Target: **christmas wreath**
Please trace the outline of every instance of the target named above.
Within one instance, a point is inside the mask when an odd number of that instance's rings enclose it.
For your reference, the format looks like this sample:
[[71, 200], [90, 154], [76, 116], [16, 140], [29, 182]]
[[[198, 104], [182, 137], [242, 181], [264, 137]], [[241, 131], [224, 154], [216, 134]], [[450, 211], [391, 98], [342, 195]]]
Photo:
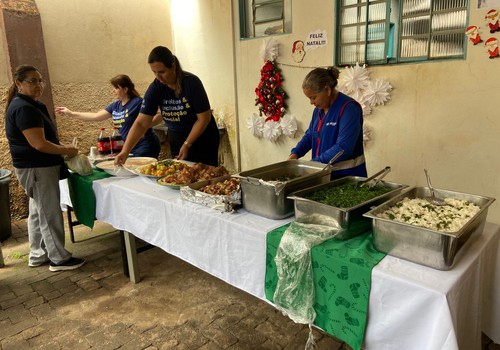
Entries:
[[266, 41], [261, 53], [265, 62], [260, 73], [260, 81], [255, 91], [256, 95], [255, 104], [259, 110], [259, 115], [255, 114], [251, 117], [247, 119], [247, 127], [254, 136], [259, 137], [263, 137], [268, 140], [275, 141], [282, 135], [290, 137], [294, 137], [297, 130], [297, 125], [295, 120], [292, 116], [285, 114], [286, 110], [285, 100], [286, 95], [282, 85], [283, 79], [279, 70], [274, 61], [278, 54], [278, 43], [273, 39]]

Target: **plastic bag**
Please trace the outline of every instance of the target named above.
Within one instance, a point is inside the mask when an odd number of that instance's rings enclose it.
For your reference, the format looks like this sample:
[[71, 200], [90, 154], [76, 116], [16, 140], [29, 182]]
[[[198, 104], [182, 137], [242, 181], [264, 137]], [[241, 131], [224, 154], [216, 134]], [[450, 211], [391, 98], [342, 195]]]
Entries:
[[66, 158], [65, 162], [69, 169], [74, 172], [79, 174], [80, 175], [84, 176], [92, 174], [93, 172], [92, 166], [87, 156], [83, 154], [79, 154], [75, 156], [74, 157]]
[[284, 314], [291, 318], [294, 322], [304, 324], [309, 324], [310, 328], [310, 332], [308, 341], [306, 345], [306, 349], [315, 349], [316, 345], [314, 339], [311, 326], [316, 318], [316, 313], [313, 307], [314, 303], [314, 296], [315, 292], [311, 259], [311, 249], [315, 246], [339, 234], [342, 230], [338, 224], [334, 224], [330, 226], [297, 222], [292, 222], [283, 235], [279, 245], [275, 259], [277, 269], [278, 281], [274, 295], [274, 305]]

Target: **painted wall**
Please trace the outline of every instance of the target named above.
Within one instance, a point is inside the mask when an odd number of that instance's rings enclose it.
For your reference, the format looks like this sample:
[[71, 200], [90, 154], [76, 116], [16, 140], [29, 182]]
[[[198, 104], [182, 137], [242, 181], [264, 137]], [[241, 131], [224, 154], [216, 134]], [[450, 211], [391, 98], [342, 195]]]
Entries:
[[96, 0], [36, 0], [42, 20], [48, 62], [51, 67], [51, 76], [54, 81], [61, 82], [82, 83], [102, 81], [107, 82], [111, 76], [120, 73], [126, 73], [136, 82], [149, 82], [154, 79], [147, 63], [147, 57], [152, 48], [158, 45], [170, 45], [172, 39], [169, 12], [169, 1], [161, 0], [135, 0], [131, 1], [113, 0], [100, 1]]
[[[77, 111], [97, 111], [107, 106], [113, 99], [112, 90], [108, 79], [120, 73], [128, 74], [133, 80], [139, 93], [143, 94], [154, 78], [147, 62], [147, 57], [152, 48], [158, 45], [172, 46], [172, 31], [170, 21], [170, 0], [133, 0], [125, 2], [118, 0], [36, 0], [40, 15], [47, 59], [49, 68], [54, 105], [67, 107]], [[79, 149], [85, 154], [96, 143], [100, 126], [110, 131], [112, 125], [110, 120], [98, 123], [87, 123], [68, 118], [56, 118], [61, 142], [70, 144], [74, 136], [79, 138]], [[14, 175], [10, 186], [11, 198], [11, 211], [13, 220], [27, 215], [25, 196]], [[0, 58], [0, 115], [4, 114], [4, 99], [10, 83], [8, 69], [6, 65], [6, 53], [3, 49]], [[0, 143], [0, 154], [7, 155], [0, 158], [0, 168], [13, 169], [2, 124], [2, 128]], [[0, 43], [5, 48], [3, 32]]]
[[[392, 171], [385, 179], [415, 186], [426, 186], [423, 169], [428, 168], [435, 187], [498, 198], [499, 200], [490, 207], [488, 220], [500, 224], [500, 187], [499, 178], [500, 120], [497, 101], [500, 94], [500, 58], [490, 60], [484, 45], [473, 46], [469, 42], [466, 60], [378, 67], [369, 67], [370, 78], [385, 78], [394, 88], [389, 103], [374, 108], [373, 113], [365, 118], [365, 123], [372, 128], [371, 142], [367, 144], [366, 151], [367, 164], [369, 173], [373, 173], [388, 165], [392, 167]], [[285, 80], [284, 88], [288, 96], [288, 111], [299, 120], [299, 138], [310, 121], [312, 109], [300, 88], [303, 77], [314, 67], [332, 65], [334, 61], [334, 38], [335, 32], [334, 1], [310, 0], [293, 2], [293, 34], [274, 36], [279, 43], [280, 55], [277, 60]], [[254, 90], [258, 83], [263, 62], [258, 52], [265, 39], [240, 40], [236, 35], [235, 46], [242, 171], [284, 160], [299, 139], [283, 138], [274, 143], [253, 137], [245, 127], [245, 119], [258, 111], [254, 104]], [[328, 45], [306, 53], [305, 59], [299, 65], [291, 59], [291, 45], [296, 40], [304, 40], [308, 33], [317, 29], [326, 30], [328, 34]], [[469, 23], [478, 25], [484, 39], [493, 36], [500, 38], [500, 33], [491, 35], [483, 18], [488, 9], [477, 9], [477, 2], [472, 0]], [[233, 12], [234, 20], [239, 22], [236, 4]]]
[[198, 76], [202, 81], [207, 92], [216, 119], [224, 124], [225, 130], [221, 135], [220, 153], [223, 158], [223, 163], [228, 169], [236, 171], [238, 167], [238, 151], [235, 97], [235, 78], [233, 34], [232, 21], [232, 3], [226, 0], [171, 0], [171, 16], [173, 32], [173, 52], [178, 58], [184, 70], [189, 71]]
[[[140, 0], [128, 1], [126, 5], [121, 0], [93, 1], [69, 0], [44, 0], [37, 1], [42, 21], [47, 56], [52, 82], [54, 100], [55, 106], [64, 106], [77, 111], [97, 111], [104, 108], [114, 100], [109, 79], [118, 74], [126, 74], [130, 76], [141, 96], [154, 78], [146, 61], [151, 49], [159, 45], [172, 46], [172, 31], [170, 21], [170, 2], [163, 0]], [[62, 142], [70, 142], [75, 136], [79, 137], [81, 152], [88, 152], [89, 148], [95, 145], [100, 126], [111, 132], [112, 123], [110, 119], [100, 123], [89, 123], [67, 118], [58, 118], [57, 122]], [[81, 135], [81, 130], [86, 130], [86, 134]]]

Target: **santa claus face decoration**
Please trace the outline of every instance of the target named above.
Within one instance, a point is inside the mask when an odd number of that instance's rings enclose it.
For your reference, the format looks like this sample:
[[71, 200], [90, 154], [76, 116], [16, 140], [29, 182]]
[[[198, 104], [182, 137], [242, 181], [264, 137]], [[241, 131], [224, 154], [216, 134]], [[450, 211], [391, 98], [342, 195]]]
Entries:
[[478, 27], [474, 25], [470, 25], [466, 30], [466, 32], [465, 32], [471, 42], [475, 45], [482, 41], [478, 30]]
[[498, 10], [494, 9], [490, 9], [485, 16], [485, 19], [488, 23], [488, 25], [490, 29], [490, 33], [496, 33], [494, 32], [500, 31], [499, 18], [499, 14]]
[[298, 63], [302, 62], [306, 53], [304, 49], [304, 42], [300, 40], [298, 40], [294, 42], [292, 48], [292, 57], [294, 61]]
[[486, 39], [485, 46], [487, 47], [490, 60], [491, 59], [499, 56], [498, 39], [492, 37], [487, 40]]

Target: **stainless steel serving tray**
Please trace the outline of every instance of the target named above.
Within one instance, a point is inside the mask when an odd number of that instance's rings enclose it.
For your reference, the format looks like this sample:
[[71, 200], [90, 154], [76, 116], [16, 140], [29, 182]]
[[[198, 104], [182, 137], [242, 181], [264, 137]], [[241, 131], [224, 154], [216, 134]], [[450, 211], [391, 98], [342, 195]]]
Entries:
[[486, 219], [488, 208], [495, 200], [494, 198], [440, 189], [435, 189], [436, 195], [442, 198], [453, 198], [471, 202], [481, 207], [480, 211], [457, 232], [442, 232], [426, 228], [378, 217], [377, 215], [392, 207], [399, 201], [406, 197], [411, 199], [418, 198], [424, 198], [430, 195], [429, 187], [414, 187], [408, 191], [400, 194], [368, 212], [364, 216], [372, 219], [374, 245], [377, 250], [397, 257], [440, 270], [449, 270], [453, 265], [456, 256], [459, 250], [474, 232], [482, 233]]
[[[325, 164], [313, 161], [299, 160], [289, 160], [254, 169], [232, 175], [241, 179], [242, 199], [243, 207], [249, 212], [272, 219], [281, 219], [293, 215], [294, 211], [294, 205], [293, 200], [287, 199], [288, 194], [301, 189], [330, 181], [330, 168], [325, 169]], [[285, 181], [273, 181], [274, 179], [289, 177], [292, 179]]]
[[334, 227], [340, 226], [343, 230], [334, 238], [344, 240], [354, 237], [370, 229], [371, 223], [369, 219], [363, 217], [363, 214], [375, 206], [400, 193], [403, 189], [408, 187], [408, 185], [384, 181], [380, 181], [379, 185], [385, 186], [391, 188], [391, 191], [350, 208], [339, 208], [318, 202], [305, 198], [312, 193], [321, 190], [341, 185], [348, 182], [354, 182], [358, 183], [367, 179], [364, 177], [348, 176], [343, 178], [331, 181], [327, 183], [311, 187], [292, 193], [288, 198], [293, 199], [295, 206], [295, 219], [302, 222], [314, 224], [327, 225]]

